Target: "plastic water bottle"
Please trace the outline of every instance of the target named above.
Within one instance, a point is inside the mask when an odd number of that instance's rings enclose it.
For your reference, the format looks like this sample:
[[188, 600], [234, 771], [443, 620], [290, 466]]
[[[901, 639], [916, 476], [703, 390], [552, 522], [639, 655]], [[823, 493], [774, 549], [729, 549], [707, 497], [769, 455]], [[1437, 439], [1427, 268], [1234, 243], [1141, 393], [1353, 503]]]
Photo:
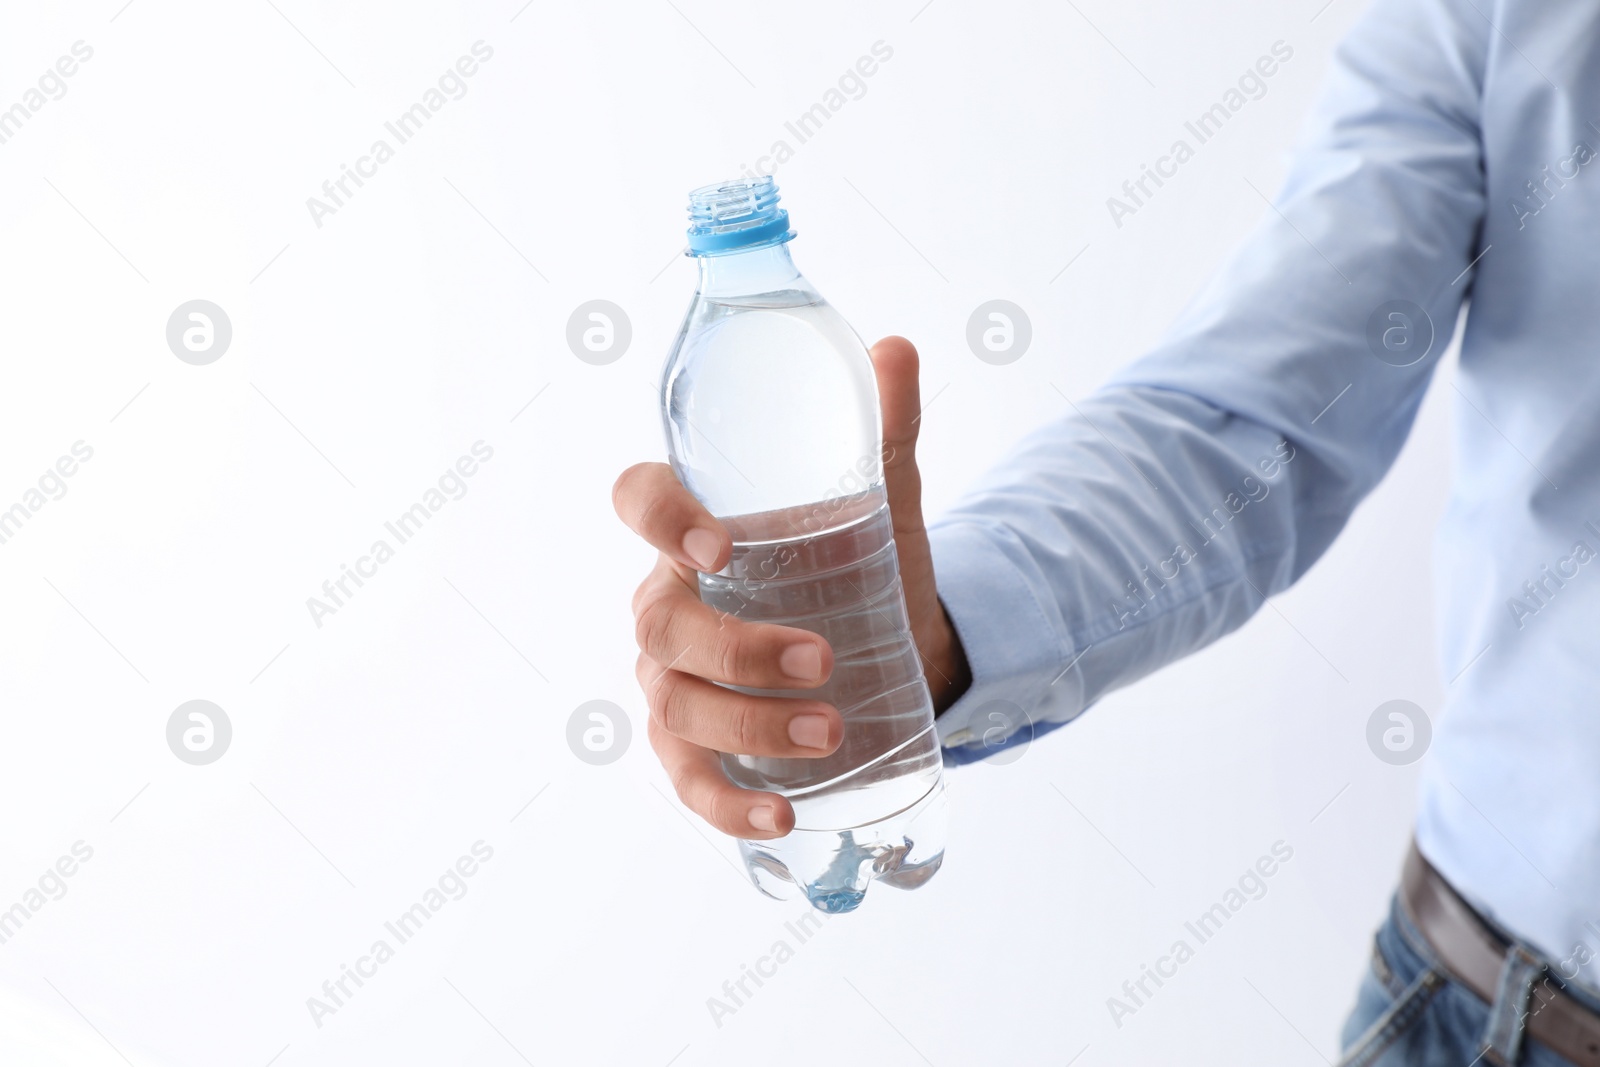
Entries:
[[882, 475], [881, 421], [874, 373], [863, 342], [796, 269], [787, 246], [794, 234], [772, 178], [705, 186], [690, 193], [689, 253], [700, 265], [698, 288], [663, 372], [661, 395], [670, 462], [683, 485], [727, 527], [734, 545], [731, 560], [721, 572], [699, 576], [702, 602], [744, 620], [782, 624], [820, 634], [831, 644], [835, 665], [826, 685], [812, 690], [741, 690], [758, 695], [814, 697], [837, 706], [845, 723], [842, 745], [820, 760], [722, 755], [723, 769], [738, 786], [785, 795], [796, 810], [796, 828], [780, 840], [739, 843], [755, 887], [778, 899], [802, 894], [821, 911], [842, 912], [856, 909], [873, 879], [907, 890], [926, 883], [942, 863], [946, 808], [933, 708], [908, 621]]

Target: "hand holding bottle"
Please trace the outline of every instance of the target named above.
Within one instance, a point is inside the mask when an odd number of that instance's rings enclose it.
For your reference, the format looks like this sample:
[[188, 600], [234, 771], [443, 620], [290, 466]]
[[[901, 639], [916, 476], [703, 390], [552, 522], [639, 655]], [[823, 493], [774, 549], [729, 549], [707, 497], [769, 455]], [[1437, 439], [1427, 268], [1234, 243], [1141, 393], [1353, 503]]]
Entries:
[[[815, 688], [832, 672], [832, 651], [819, 635], [785, 626], [744, 622], [701, 603], [696, 571], [715, 572], [727, 564], [733, 546], [727, 532], [682, 485], [666, 463], [640, 463], [622, 473], [612, 495], [619, 518], [661, 553], [658, 562], [632, 598], [640, 652], [635, 671], [650, 708], [648, 737], [683, 803], [713, 826], [733, 836], [759, 840], [783, 836], [794, 826], [794, 810], [784, 796], [737, 787], [724, 774], [718, 752], [813, 759], [835, 751], [843, 735], [838, 710], [814, 700], [748, 696], [712, 682], [758, 688]], [[882, 413], [885, 481], [909, 619], [936, 707], [946, 707], [966, 686], [966, 662], [937, 596], [921, 509], [921, 484], [914, 453], [920, 413], [917, 352], [908, 340], [889, 336], [871, 349]]]

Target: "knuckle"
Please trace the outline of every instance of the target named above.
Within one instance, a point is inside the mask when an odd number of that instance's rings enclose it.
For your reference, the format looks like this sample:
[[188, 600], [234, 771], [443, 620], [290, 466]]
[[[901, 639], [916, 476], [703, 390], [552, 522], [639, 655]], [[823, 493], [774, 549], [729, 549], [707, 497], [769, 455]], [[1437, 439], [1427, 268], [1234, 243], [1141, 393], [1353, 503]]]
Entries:
[[640, 583], [633, 594], [630, 604], [630, 610], [635, 615], [636, 621], [642, 606], [658, 587], [656, 571], [652, 570]]
[[637, 530], [649, 539], [651, 535], [662, 536], [667, 532], [665, 528], [670, 514], [666, 499], [663, 495], [657, 493], [649, 496], [639, 502], [635, 521]]
[[736, 747], [736, 753], [748, 755], [760, 754], [764, 737], [763, 723], [757, 707], [750, 701], [742, 701], [736, 706], [729, 725], [730, 739]]
[[719, 790], [709, 790], [702, 799], [704, 807], [699, 811], [707, 821], [720, 830], [731, 835], [737, 835], [745, 832], [747, 821], [741, 806], [736, 798], [725, 791]]
[[683, 804], [692, 810], [699, 811], [697, 804], [697, 792], [694, 782], [694, 776], [688, 764], [668, 769], [669, 780], [675, 793]]
[[670, 719], [669, 705], [672, 700], [671, 686], [665, 677], [650, 679], [651, 683], [645, 693], [649, 720], [668, 734], [677, 734]]
[[665, 677], [655, 688], [650, 706], [656, 713], [663, 729], [676, 736], [683, 737], [693, 722], [692, 713], [684, 687], [673, 683], [670, 677]]
[[663, 751], [662, 741], [664, 736], [664, 732], [653, 715], [647, 717], [646, 728], [647, 739], [658, 760], [669, 773], [669, 782], [673, 773], [672, 768], [668, 767]]
[[712, 648], [712, 662], [719, 678], [733, 683], [748, 675], [745, 666], [749, 659], [747, 651], [748, 642], [730, 626], [720, 630]]
[[624, 501], [631, 493], [632, 488], [644, 471], [646, 464], [640, 463], [629, 467], [620, 474], [613, 485], [612, 494], [613, 507], [619, 515], [624, 515]]
[[665, 649], [674, 627], [672, 605], [661, 593], [652, 592], [647, 594], [636, 615], [635, 637], [639, 648], [648, 654]]

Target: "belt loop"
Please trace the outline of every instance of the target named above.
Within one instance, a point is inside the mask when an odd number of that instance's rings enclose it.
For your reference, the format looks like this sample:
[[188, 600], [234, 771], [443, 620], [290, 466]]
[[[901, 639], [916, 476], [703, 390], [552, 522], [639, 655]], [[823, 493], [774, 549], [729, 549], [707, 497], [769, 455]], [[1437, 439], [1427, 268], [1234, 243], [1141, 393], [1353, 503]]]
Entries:
[[1542, 963], [1521, 945], [1514, 945], [1507, 953], [1496, 984], [1495, 998], [1482, 1041], [1485, 1062], [1501, 1067], [1511, 1067], [1519, 1062], [1531, 993], [1535, 981], [1544, 968]]

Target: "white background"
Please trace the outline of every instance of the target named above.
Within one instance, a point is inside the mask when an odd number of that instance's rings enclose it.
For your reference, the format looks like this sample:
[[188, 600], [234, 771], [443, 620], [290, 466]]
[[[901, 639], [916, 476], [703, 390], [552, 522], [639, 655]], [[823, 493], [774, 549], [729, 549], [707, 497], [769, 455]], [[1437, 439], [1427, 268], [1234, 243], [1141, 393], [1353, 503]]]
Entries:
[[[681, 248], [686, 190], [740, 172], [881, 39], [894, 56], [777, 174], [797, 229], [796, 262], [866, 338], [902, 332], [921, 346], [927, 408], [921, 455], [934, 514], [1021, 434], [1142, 351], [1264, 212], [1293, 136], [1358, 0], [1021, 3], [736, 4], [731, 2], [337, 4], [307, 0], [100, 0], [84, 5], [9, 5], [0, 28], [0, 108], [9, 107], [79, 39], [95, 53], [1, 151], [0, 508], [11, 506], [79, 439], [95, 456], [0, 549], [0, 908], [10, 907], [79, 839], [94, 855], [0, 952], [0, 1063], [99, 1065], [520, 1064], [1315, 1064], [1332, 1055], [1409, 833], [1416, 768], [1380, 764], [1363, 741], [1367, 715], [1389, 698], [1438, 708], [1427, 551], [1447, 475], [1447, 361], [1398, 466], [1306, 580], [1217, 647], [1113, 697], [1007, 766], [956, 770], [946, 869], [915, 895], [879, 889], [802, 946], [783, 927], [804, 909], [759, 898], [732, 867], [733, 843], [686, 820], [644, 740], [627, 601], [651, 557], [610, 514], [610, 485], [622, 467], [663, 453], [652, 383], [694, 284]], [[1115, 228], [1104, 203], [1280, 39], [1295, 55], [1147, 207]], [[319, 629], [305, 602], [481, 439], [495, 454], [427, 527]], [[495, 51], [455, 99], [319, 229], [305, 205], [479, 39]], [[481, 838], [494, 858], [338, 1012], [314, 1024], [307, 1002]], [[1280, 839], [1294, 858], [1120, 1029], [1106, 1004]], [[979, 362], [963, 340], [971, 309], [999, 296], [1029, 311], [1034, 346], [1010, 367]], [[618, 763], [593, 768], [568, 751], [567, 716], [591, 698], [626, 708], [634, 742]], [[196, 697], [225, 708], [235, 736], [218, 763], [190, 767], [166, 747], [167, 717]], [[634, 339], [610, 366], [581, 363], [564, 342], [572, 309], [601, 297], [627, 309]], [[225, 308], [235, 335], [222, 359], [191, 367], [166, 347], [167, 316], [196, 297]], [[796, 955], [719, 1027], [706, 1003], [782, 938]]]

